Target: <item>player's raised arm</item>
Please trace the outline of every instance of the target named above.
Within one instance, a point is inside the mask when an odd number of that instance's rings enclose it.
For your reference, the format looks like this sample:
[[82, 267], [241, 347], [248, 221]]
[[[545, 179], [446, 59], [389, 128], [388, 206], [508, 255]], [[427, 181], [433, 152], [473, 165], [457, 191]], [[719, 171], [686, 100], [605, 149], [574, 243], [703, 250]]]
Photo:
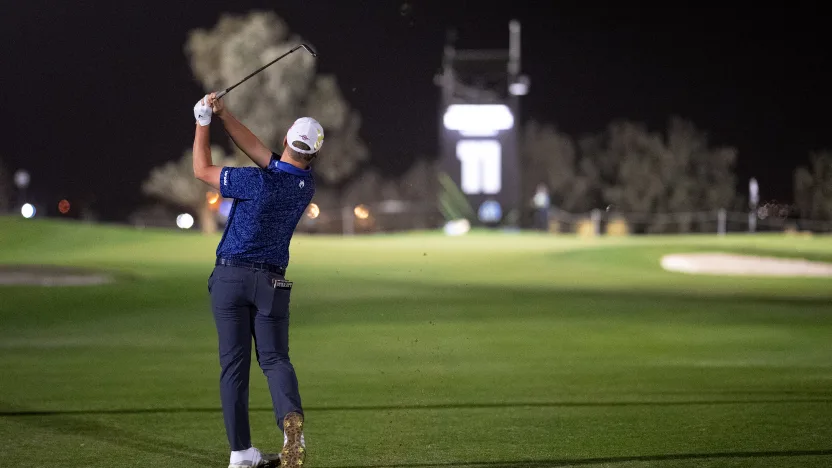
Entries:
[[197, 121], [193, 146], [193, 164], [194, 176], [212, 187], [219, 190], [221, 168], [213, 165], [210, 147], [210, 125], [212, 114], [212, 109], [207, 103], [207, 95], [197, 103], [194, 108], [194, 116]]
[[272, 151], [263, 144], [251, 131], [235, 118], [229, 110], [225, 109], [223, 99], [216, 99], [216, 93], [210, 93], [208, 97], [209, 104], [212, 105], [212, 112], [221, 119], [228, 134], [237, 147], [241, 150], [256, 164], [261, 168], [265, 168], [271, 163]]

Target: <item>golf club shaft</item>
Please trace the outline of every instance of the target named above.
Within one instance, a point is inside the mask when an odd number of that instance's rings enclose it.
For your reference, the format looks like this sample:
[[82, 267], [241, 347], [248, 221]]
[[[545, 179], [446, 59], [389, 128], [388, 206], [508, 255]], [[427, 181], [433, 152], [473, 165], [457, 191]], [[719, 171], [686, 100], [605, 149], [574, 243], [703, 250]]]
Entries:
[[313, 57], [317, 57], [317, 53], [313, 52], [306, 44], [300, 44], [277, 58], [258, 69], [234, 85], [222, 91], [218, 92], [216, 98], [219, 99], [238, 86], [252, 77], [283, 58], [301, 48], [303, 48], [309, 52]]

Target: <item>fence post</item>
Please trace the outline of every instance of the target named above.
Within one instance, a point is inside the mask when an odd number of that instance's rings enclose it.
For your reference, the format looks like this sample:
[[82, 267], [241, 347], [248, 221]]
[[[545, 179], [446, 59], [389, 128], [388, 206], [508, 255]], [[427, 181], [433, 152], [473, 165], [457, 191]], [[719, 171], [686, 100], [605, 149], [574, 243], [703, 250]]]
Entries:
[[342, 234], [346, 236], [352, 236], [354, 233], [354, 216], [352, 210], [348, 209], [350, 208], [346, 206], [342, 208]]
[[592, 210], [591, 215], [591, 219], [595, 235], [600, 235], [601, 233], [600, 223], [601, 219], [601, 210], [596, 208]]
[[722, 208], [718, 210], [718, 236], [724, 236], [726, 232], [726, 209]]

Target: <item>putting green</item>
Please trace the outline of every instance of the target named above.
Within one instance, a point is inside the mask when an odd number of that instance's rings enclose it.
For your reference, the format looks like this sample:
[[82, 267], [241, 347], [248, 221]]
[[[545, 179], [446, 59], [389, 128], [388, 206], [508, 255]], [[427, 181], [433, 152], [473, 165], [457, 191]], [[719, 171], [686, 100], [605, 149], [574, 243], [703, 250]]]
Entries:
[[[428, 233], [348, 238], [299, 236], [293, 241], [289, 278], [293, 280], [291, 354], [299, 377], [307, 419], [308, 467], [524, 466], [667, 467], [761, 466], [819, 467], [832, 465], [832, 281], [828, 278], [756, 278], [689, 275], [664, 271], [659, 260], [666, 254], [713, 251], [831, 261], [832, 238], [790, 238], [776, 235], [647, 237], [599, 239], [477, 232], [456, 239]], [[109, 272], [115, 283], [77, 287], [0, 286], [0, 433], [5, 459], [36, 466], [227, 466], [227, 448], [218, 401], [216, 341], [205, 287], [219, 236], [0, 218], [0, 265], [55, 265]], [[251, 422], [255, 445], [275, 451], [283, 440], [275, 426], [262, 373], [252, 369]]]

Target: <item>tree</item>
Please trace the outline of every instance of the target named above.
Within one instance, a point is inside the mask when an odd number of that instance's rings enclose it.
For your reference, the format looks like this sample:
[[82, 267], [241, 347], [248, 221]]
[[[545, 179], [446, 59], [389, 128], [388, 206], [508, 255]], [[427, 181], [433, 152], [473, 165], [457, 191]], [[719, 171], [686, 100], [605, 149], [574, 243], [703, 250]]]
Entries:
[[[587, 156], [603, 169], [600, 173], [604, 203], [613, 205], [617, 210], [641, 213], [675, 213], [680, 231], [690, 231], [694, 212], [714, 210], [731, 206], [736, 197], [735, 180], [733, 167], [736, 160], [736, 149], [728, 147], [710, 147], [707, 135], [696, 128], [691, 122], [675, 117], [669, 121], [666, 137], [649, 131], [643, 124], [622, 121], [614, 122], [608, 127], [603, 146]], [[648, 227], [652, 232], [666, 228], [666, 224], [654, 224]]]
[[348, 106], [341, 93], [333, 76], [326, 75], [318, 77], [306, 103], [305, 115], [314, 116], [324, 128], [325, 140], [321, 155], [314, 163], [316, 175], [326, 183], [341, 189], [369, 157], [369, 151], [359, 134], [361, 118], [358, 112]]
[[345, 207], [353, 207], [360, 204], [371, 205], [383, 201], [382, 190], [385, 188], [386, 182], [385, 178], [381, 176], [377, 170], [373, 169], [363, 171], [360, 175], [356, 177], [344, 188], [341, 199], [342, 202]]
[[[521, 148], [523, 166], [524, 196], [528, 196], [538, 183], [545, 183], [550, 190], [553, 205], [572, 212], [611, 206], [617, 211], [642, 214], [659, 213], [678, 213], [679, 229], [688, 231], [692, 223], [692, 213], [731, 207], [736, 199], [734, 167], [737, 150], [729, 147], [711, 147], [706, 134], [700, 131], [690, 122], [674, 117], [669, 122], [666, 135], [650, 131], [644, 124], [623, 120], [613, 121], [604, 131], [579, 138], [577, 145], [569, 136], [559, 132], [554, 126], [530, 122], [525, 128]], [[654, 223], [650, 230], [661, 230], [664, 225]]]
[[707, 134], [697, 129], [691, 122], [675, 117], [670, 120], [666, 145], [673, 158], [669, 180], [673, 181], [668, 199], [668, 211], [695, 210], [704, 211], [722, 208], [729, 208], [734, 205], [737, 198], [734, 167], [737, 157], [737, 150], [732, 147], [723, 146], [711, 147]]
[[[175, 205], [186, 208], [195, 212], [199, 223], [204, 233], [209, 234], [216, 232], [217, 226], [215, 215], [207, 201], [207, 194], [215, 190], [203, 182], [195, 178], [193, 172], [193, 155], [192, 150], [187, 150], [181, 159], [169, 162], [152, 170], [149, 176], [141, 186], [144, 193]], [[221, 147], [212, 144], [211, 151], [213, 163], [218, 166], [234, 166], [238, 163], [234, 158], [228, 157]]]
[[576, 211], [587, 210], [591, 208], [590, 200], [587, 195], [591, 185], [586, 174], [580, 174], [578, 170], [576, 145], [571, 137], [558, 131], [554, 125], [542, 124], [532, 120], [525, 125], [520, 146], [521, 159], [523, 162], [521, 170], [522, 188], [522, 198], [530, 201], [538, 184], [543, 183], [548, 188], [553, 205], [568, 211]]
[[1, 160], [0, 162], [0, 213], [5, 213], [9, 208], [11, 204], [11, 190], [10, 175]]
[[832, 152], [826, 150], [811, 153], [809, 167], [803, 166], [798, 167], [794, 173], [794, 196], [797, 207], [801, 216], [808, 219], [817, 220], [832, 220]]
[[403, 199], [411, 203], [411, 210], [412, 229], [426, 229], [431, 226], [431, 222], [439, 213], [437, 204], [439, 193], [438, 168], [435, 160], [420, 156], [399, 179], [400, 195]]
[[601, 187], [604, 201], [615, 206], [618, 210], [642, 213], [662, 211], [663, 197], [666, 191], [672, 164], [672, 158], [665, 149], [661, 135], [648, 132], [644, 125], [625, 121], [611, 123], [607, 131], [607, 145], [596, 155], [596, 159], [609, 163], [605, 167], [613, 168], [612, 182]]
[[438, 178], [438, 171], [436, 160], [425, 157], [419, 157], [412, 163], [410, 167], [399, 179], [401, 187], [401, 194], [404, 199], [414, 202], [423, 203], [427, 205], [435, 206], [439, 189]]
[[[319, 159], [314, 162], [315, 170], [324, 183], [342, 187], [369, 156], [369, 151], [359, 135], [361, 120], [357, 111], [351, 108], [341, 93], [334, 75], [316, 75], [314, 58], [301, 50], [284, 58], [238, 87], [226, 99], [226, 106], [268, 146], [281, 149], [284, 136], [295, 119], [305, 115], [315, 117], [324, 126], [326, 138]], [[286, 23], [273, 12], [252, 11], [246, 15], [224, 14], [211, 30], [197, 29], [190, 32], [185, 48], [194, 75], [207, 92], [219, 90], [239, 81], [243, 76], [305, 41], [290, 32]], [[241, 164], [249, 164], [245, 156], [237, 154]]]

